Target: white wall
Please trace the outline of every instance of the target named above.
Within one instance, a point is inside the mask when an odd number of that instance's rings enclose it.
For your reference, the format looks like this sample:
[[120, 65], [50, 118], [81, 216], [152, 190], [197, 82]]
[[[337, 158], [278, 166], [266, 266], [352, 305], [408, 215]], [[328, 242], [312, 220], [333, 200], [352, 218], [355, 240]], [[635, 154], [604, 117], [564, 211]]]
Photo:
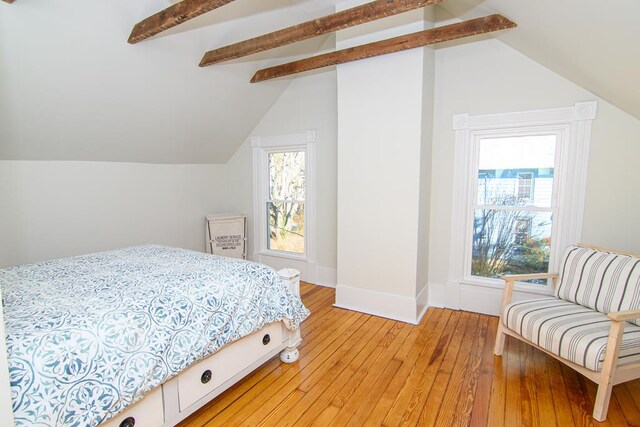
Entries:
[[[316, 156], [317, 184], [317, 224], [316, 265], [318, 272], [310, 275], [316, 283], [334, 286], [336, 271], [336, 162], [336, 74], [334, 70], [322, 70], [318, 72], [306, 73], [294, 79], [278, 100], [250, 134], [262, 137], [303, 133], [309, 130], [317, 130]], [[243, 213], [248, 216], [249, 254], [253, 254], [253, 175], [252, 150], [248, 138], [228, 162], [229, 184], [231, 190], [229, 194], [229, 210]], [[332, 38], [324, 44], [323, 49], [332, 48], [334, 42]]]
[[49, 162], [29, 161], [0, 161], [0, 267], [148, 243], [157, 243], [204, 251], [204, 216], [208, 213], [226, 211], [227, 185], [226, 165], [161, 165], [126, 163], [53, 161]]
[[[634, 213], [640, 211], [640, 198], [636, 196], [640, 176], [637, 161], [640, 156], [640, 121], [616, 108], [530, 59], [499, 41], [487, 40], [437, 50], [436, 56], [436, 83], [431, 201], [430, 264], [429, 278], [433, 303], [440, 306], [448, 273], [451, 231], [454, 146], [454, 132], [452, 128], [452, 115], [461, 113], [484, 114], [572, 106], [577, 102], [599, 100], [598, 114], [593, 124], [582, 241], [588, 243], [640, 252], [640, 217]], [[462, 298], [473, 300], [477, 295], [463, 292]]]
[[[335, 304], [339, 306], [414, 323], [418, 317], [416, 300], [418, 276], [420, 221], [428, 231], [428, 213], [420, 215], [420, 201], [428, 208], [428, 194], [421, 200], [421, 183], [429, 180], [421, 172], [421, 157], [429, 158], [430, 137], [423, 138], [423, 114], [431, 115], [431, 98], [424, 100], [422, 94], [430, 95], [432, 84], [423, 80], [433, 77], [433, 62], [424, 57], [432, 52], [423, 48], [337, 65], [338, 93], [338, 280]], [[337, 48], [344, 48], [425, 29], [424, 11], [418, 10], [376, 22], [337, 32]], [[426, 256], [426, 246], [422, 246], [422, 255]]]
[[[419, 211], [417, 264], [416, 295], [419, 313], [426, 308], [428, 296], [429, 229], [430, 225], [431, 183], [431, 165], [433, 134], [434, 99], [435, 89], [435, 50], [427, 46], [423, 51], [422, 136], [420, 166]], [[425, 28], [433, 28], [435, 21], [435, 8], [426, 7], [424, 11], [425, 21]]]
[[583, 242], [608, 247], [621, 249], [640, 254], [640, 198], [638, 189], [640, 185], [640, 168], [637, 163], [640, 158], [640, 121], [607, 103], [602, 102], [599, 107], [598, 117], [593, 124], [583, 232]]

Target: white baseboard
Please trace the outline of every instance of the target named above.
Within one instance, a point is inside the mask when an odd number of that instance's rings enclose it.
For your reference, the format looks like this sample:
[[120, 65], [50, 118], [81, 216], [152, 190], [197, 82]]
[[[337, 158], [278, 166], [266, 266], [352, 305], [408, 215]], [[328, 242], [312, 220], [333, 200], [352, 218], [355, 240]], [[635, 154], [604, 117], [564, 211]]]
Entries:
[[331, 268], [327, 267], [317, 266], [316, 269], [316, 281], [314, 284], [327, 287], [336, 288], [337, 280], [337, 268]]
[[447, 280], [445, 287], [445, 307], [458, 310], [461, 309], [461, 305], [460, 301], [461, 297], [461, 285], [458, 281]]
[[416, 324], [420, 323], [421, 319], [423, 318], [427, 311], [429, 307], [429, 295], [430, 293], [428, 284], [426, 284], [416, 297], [416, 309], [417, 315], [416, 320]]
[[[439, 283], [431, 283], [429, 286], [429, 294], [428, 303], [430, 307], [446, 308], [473, 312], [491, 315], [499, 315], [500, 306], [503, 292], [503, 288], [462, 283], [447, 282], [447, 285]], [[513, 302], [519, 301], [530, 300], [547, 296], [541, 293], [531, 292], [515, 289], [512, 299]]]
[[461, 284], [460, 287], [460, 309], [473, 312], [491, 315], [499, 315], [500, 306], [502, 294], [501, 290], [477, 286]]
[[336, 287], [336, 300], [335, 307], [361, 312], [413, 324], [418, 324], [416, 309], [416, 298], [401, 296], [338, 284]]
[[[504, 289], [462, 283], [460, 286], [460, 309], [462, 310], [485, 314], [498, 316], [500, 312], [500, 306]], [[514, 290], [512, 302], [531, 300], [546, 297], [549, 295], [518, 290]]]
[[442, 308], [446, 307], [446, 285], [439, 283], [430, 283], [429, 286], [428, 301], [428, 305], [432, 307]]

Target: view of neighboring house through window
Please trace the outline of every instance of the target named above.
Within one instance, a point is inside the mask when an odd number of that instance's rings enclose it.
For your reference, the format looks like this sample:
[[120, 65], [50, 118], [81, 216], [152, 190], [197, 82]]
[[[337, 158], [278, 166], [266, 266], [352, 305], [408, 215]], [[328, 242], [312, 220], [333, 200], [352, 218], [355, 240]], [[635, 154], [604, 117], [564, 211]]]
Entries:
[[518, 175], [518, 186], [517, 195], [518, 199], [530, 199], [532, 195], [533, 177], [533, 172], [519, 172]]
[[305, 253], [304, 237], [305, 229], [305, 151], [288, 151], [286, 152], [272, 152], [268, 154], [269, 188], [269, 193], [266, 205], [267, 225], [267, 249], [301, 254]]
[[472, 198], [473, 223], [471, 275], [489, 278], [496, 278], [504, 274], [548, 272], [554, 217], [557, 211], [554, 182], [556, 169], [557, 135], [525, 135], [497, 137], [487, 136], [476, 139], [476, 171], [472, 188], [476, 188], [476, 197]]
[[[452, 123], [455, 134], [455, 150], [451, 239], [448, 279], [446, 285], [446, 302], [453, 307], [491, 312], [496, 303], [492, 289], [503, 286], [501, 275], [558, 272], [565, 248], [582, 241], [583, 218], [591, 127], [597, 113], [597, 102], [578, 102], [571, 107], [474, 115], [463, 113], [454, 115]], [[528, 283], [517, 283], [516, 289], [534, 293], [547, 294], [553, 292], [548, 280], [533, 280]], [[465, 294], [468, 286], [477, 286], [471, 294]]]

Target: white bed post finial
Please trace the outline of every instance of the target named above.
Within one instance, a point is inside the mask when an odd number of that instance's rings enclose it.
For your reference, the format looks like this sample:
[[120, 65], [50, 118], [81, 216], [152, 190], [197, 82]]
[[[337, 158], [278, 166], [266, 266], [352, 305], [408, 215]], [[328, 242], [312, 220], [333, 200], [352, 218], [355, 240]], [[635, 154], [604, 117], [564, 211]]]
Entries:
[[[293, 331], [286, 329], [289, 336], [289, 344], [280, 354], [280, 360], [285, 363], [293, 363], [297, 361], [299, 357], [299, 351], [297, 348], [302, 341], [300, 332], [300, 328], [297, 328]], [[290, 268], [286, 268], [278, 271], [279, 276], [282, 283], [286, 284], [289, 288], [296, 296], [300, 296], [300, 273], [298, 270]]]
[[299, 297], [300, 295], [300, 271], [292, 268], [285, 268], [278, 271], [279, 276], [281, 281], [289, 287], [290, 291]]

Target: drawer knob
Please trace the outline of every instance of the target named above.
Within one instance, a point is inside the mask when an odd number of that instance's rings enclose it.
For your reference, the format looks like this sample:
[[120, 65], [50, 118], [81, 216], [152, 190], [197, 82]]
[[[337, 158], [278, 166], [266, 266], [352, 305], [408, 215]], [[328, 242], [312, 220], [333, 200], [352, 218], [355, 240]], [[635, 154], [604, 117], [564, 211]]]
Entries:
[[208, 383], [212, 378], [212, 371], [210, 370], [205, 370], [201, 376], [201, 382], [204, 384]]
[[263, 345], [268, 345], [271, 339], [269, 334], [265, 334], [262, 340]]
[[119, 427], [134, 427], [136, 421], [134, 417], [127, 417], [120, 423]]

